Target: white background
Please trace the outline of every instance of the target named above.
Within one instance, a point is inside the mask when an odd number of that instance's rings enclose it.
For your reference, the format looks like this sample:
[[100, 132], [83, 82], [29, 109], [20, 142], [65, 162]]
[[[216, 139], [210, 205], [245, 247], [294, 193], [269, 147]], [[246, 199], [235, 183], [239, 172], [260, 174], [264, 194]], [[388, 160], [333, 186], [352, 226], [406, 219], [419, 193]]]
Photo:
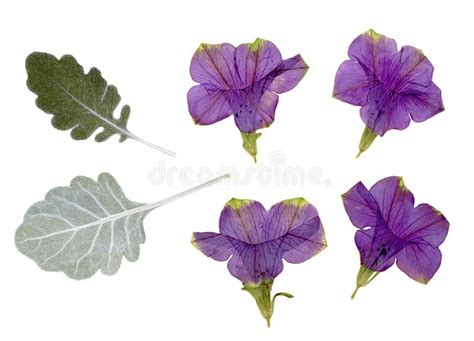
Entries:
[[[11, 1], [0, 4], [1, 53], [0, 58], [1, 135], [1, 201], [0, 258], [2, 273], [0, 283], [0, 340], [8, 340], [266, 340], [445, 340], [452, 337], [465, 340], [473, 339], [472, 313], [474, 285], [472, 208], [473, 176], [472, 149], [474, 56], [472, 10], [462, 2], [374, 1], [200, 1], [183, 2]], [[216, 186], [154, 211], [144, 222], [148, 241], [142, 246], [140, 258], [135, 264], [124, 261], [118, 273], [110, 278], [99, 273], [91, 279], [77, 282], [60, 273], [46, 273], [14, 248], [14, 233], [29, 205], [42, 199], [50, 188], [67, 184], [76, 175], [95, 177], [104, 170], [115, 175], [130, 200], [152, 202], [184, 189], [223, 166], [233, 167], [238, 177], [230, 184]], [[245, 173], [257, 169], [241, 147], [241, 138], [231, 118], [209, 127], [195, 126], [187, 111], [186, 92], [193, 84], [188, 71], [191, 56], [201, 42], [238, 44], [252, 41], [259, 36], [274, 41], [286, 59], [300, 52], [311, 68], [296, 89], [281, 96], [274, 125], [264, 130], [259, 142], [259, 165], [272, 172], [277, 168], [298, 167], [307, 173], [312, 166], [322, 170], [321, 183], [285, 185], [277, 173], [271, 181], [257, 180], [239, 181]], [[240, 290], [241, 284], [227, 272], [226, 265], [204, 257], [190, 243], [191, 231], [217, 231], [219, 214], [225, 202], [232, 197], [257, 199], [268, 207], [280, 200], [301, 195], [318, 207], [330, 246], [319, 255], [301, 265], [287, 265], [275, 282], [274, 289], [294, 293], [294, 300], [279, 299], [269, 331], [251, 296]], [[357, 108], [331, 98], [335, 71], [347, 57], [347, 47], [356, 36], [370, 28], [396, 39], [399, 46], [410, 45], [421, 48], [435, 66], [434, 80], [442, 90], [446, 111], [431, 119], [400, 132], [391, 130], [358, 159], [354, 158], [363, 126]], [[350, 300], [360, 259], [352, 238], [355, 231], [344, 210], [339, 196], [361, 179], [367, 186], [389, 175], [402, 175], [419, 203], [428, 202], [443, 212], [451, 224], [450, 233], [441, 248], [444, 257], [441, 268], [427, 287], [414, 281], [393, 266]], [[27, 90], [24, 60], [31, 51], [74, 55], [86, 69], [96, 65], [110, 83], [116, 85], [124, 101], [132, 106], [129, 129], [141, 137], [178, 152], [174, 160], [131, 140], [119, 145], [116, 136], [105, 143], [72, 140], [68, 133], [53, 129], [47, 116], [34, 105], [35, 95]], [[181, 177], [169, 175], [166, 184], [156, 174], [158, 169], [188, 169]]]

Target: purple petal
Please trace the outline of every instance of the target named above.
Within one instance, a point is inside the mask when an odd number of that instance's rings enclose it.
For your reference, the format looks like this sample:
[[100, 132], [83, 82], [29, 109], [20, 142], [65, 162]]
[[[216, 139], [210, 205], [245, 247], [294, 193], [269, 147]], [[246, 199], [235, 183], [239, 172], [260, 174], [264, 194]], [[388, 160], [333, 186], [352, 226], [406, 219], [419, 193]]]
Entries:
[[269, 89], [279, 94], [292, 90], [299, 83], [306, 73], [309, 67], [308, 66], [300, 55], [284, 60], [275, 70], [270, 77], [272, 77], [272, 80], [269, 86]]
[[219, 223], [220, 233], [233, 238], [244, 242], [248, 244], [256, 244], [265, 241], [265, 221], [267, 212], [261, 203], [251, 200], [242, 200], [234, 198], [227, 202], [221, 214]]
[[324, 231], [319, 217], [315, 217], [306, 223], [295, 228], [280, 238], [283, 259], [290, 263], [296, 264], [301, 263], [313, 257], [327, 247]]
[[190, 89], [188, 93], [188, 107], [191, 115], [196, 123], [205, 125], [212, 124], [225, 118], [232, 114], [236, 125], [242, 134], [244, 149], [256, 159], [256, 144], [257, 130], [270, 126], [275, 118], [275, 112], [279, 99], [277, 93], [289, 91], [297, 85], [304, 75], [308, 67], [300, 55], [283, 61], [277, 47], [269, 41], [257, 38], [253, 44], [241, 44], [236, 48], [229, 44], [202, 44], [194, 54], [191, 62], [190, 71], [193, 80], [201, 84]]
[[207, 125], [212, 124], [221, 120], [231, 115], [232, 113], [232, 109], [226, 99], [226, 95], [224, 90], [221, 90], [211, 84], [203, 84], [192, 87], [189, 91], [187, 96], [189, 112], [196, 124]]
[[414, 198], [412, 194], [405, 185], [402, 178], [393, 176], [383, 179], [377, 182], [370, 190], [370, 192], [378, 204], [383, 218], [391, 230], [397, 235], [403, 228], [414, 206]]
[[276, 239], [288, 233], [292, 230], [313, 220], [313, 219], [318, 217], [318, 213], [315, 207], [303, 198], [297, 198], [285, 200], [272, 206], [268, 212], [267, 217], [267, 228], [265, 232], [265, 240], [271, 240]]
[[431, 245], [433, 247], [437, 247], [442, 244], [446, 237], [449, 229], [449, 223], [445, 217], [441, 213], [431, 206], [427, 204], [419, 204], [416, 208], [412, 209], [408, 218], [402, 228], [397, 232], [400, 237], [410, 242], [423, 243]]
[[281, 55], [278, 49], [272, 42], [258, 38], [251, 44], [242, 44], [237, 47], [235, 53], [235, 62], [239, 79], [239, 88], [242, 89], [248, 87], [264, 78], [271, 72], [281, 63], [282, 59]]
[[[392, 56], [397, 53], [397, 46], [394, 40], [379, 34], [372, 30], [369, 30], [356, 38], [351, 44], [349, 48], [349, 56], [351, 60], [343, 62], [337, 71], [333, 93], [334, 97], [351, 104], [355, 105], [366, 106], [361, 109], [361, 115], [366, 125], [376, 132], [381, 136], [385, 132], [384, 127], [389, 125], [386, 115], [379, 118], [381, 109], [378, 104], [386, 91], [381, 85], [379, 80], [390, 61]], [[386, 104], [390, 102], [386, 98]]]
[[208, 232], [202, 233], [195, 232], [193, 235], [192, 243], [205, 255], [219, 261], [226, 261], [232, 256], [228, 263], [228, 269], [233, 276], [245, 283], [258, 283], [263, 280], [272, 279], [276, 277], [283, 269], [282, 254], [283, 250], [278, 247], [280, 243], [279, 241], [274, 241], [258, 244], [249, 244], [225, 235]]
[[440, 267], [442, 256], [440, 250], [436, 247], [424, 244], [408, 244], [397, 256], [397, 266], [411, 278], [422, 283], [427, 284]]
[[410, 46], [404, 46], [400, 51], [392, 56], [390, 62], [384, 68], [380, 79], [383, 84], [390, 89], [398, 93], [410, 92], [414, 88], [427, 87], [432, 83], [433, 67], [429, 60], [424, 55], [420, 50]]
[[218, 261], [223, 261], [228, 260], [231, 255], [235, 252], [237, 248], [241, 247], [241, 242], [230, 237], [223, 235], [211, 232], [206, 232], [202, 233], [198, 232], [194, 232], [192, 240], [193, 245], [197, 247], [201, 252], [207, 256], [212, 258]]
[[426, 282], [431, 278], [438, 268], [441, 260], [438, 246], [445, 240], [449, 227], [449, 223], [441, 213], [429, 205], [423, 203], [414, 209], [414, 198], [400, 177], [388, 177], [378, 182], [368, 191], [360, 182], [343, 195], [343, 199], [346, 210], [353, 224], [360, 229], [356, 232], [355, 241], [360, 253], [361, 264], [373, 271], [379, 272], [388, 269], [398, 258], [398, 266], [411, 277], [422, 282]]
[[224, 261], [230, 258], [228, 268], [231, 274], [245, 283], [259, 283], [265, 280], [273, 280], [283, 269], [283, 258], [291, 263], [300, 263], [314, 256], [327, 246], [323, 229], [316, 208], [302, 198], [297, 198], [284, 201], [273, 206], [268, 213], [259, 202], [248, 200], [231, 199], [226, 205], [220, 217], [220, 234], [212, 233], [193, 233], [193, 244], [197, 247], [206, 255], [218, 261]]
[[389, 130], [393, 129], [402, 130], [408, 127], [410, 123], [410, 115], [416, 123], [423, 121], [444, 110], [441, 96], [441, 92], [437, 86], [432, 84], [425, 88], [412, 86], [411, 93], [398, 94], [388, 89], [381, 85], [371, 88], [368, 93], [368, 103], [362, 107], [360, 111], [362, 119], [367, 126], [379, 135], [382, 136]]
[[380, 85], [374, 87], [369, 90], [368, 100], [367, 104], [361, 107], [360, 112], [361, 117], [367, 127], [368, 127], [378, 135], [382, 136], [389, 130], [393, 129], [402, 130], [408, 127], [410, 123], [409, 113], [403, 109], [401, 105], [403, 96], [387, 90], [384, 86]]
[[357, 231], [355, 237], [355, 242], [360, 254], [361, 264], [373, 271], [381, 272], [386, 270], [394, 264], [396, 254], [404, 247], [405, 243], [396, 237], [388, 228], [383, 221], [380, 221], [378, 226], [371, 228]]
[[194, 81], [205, 84], [211, 84], [222, 90], [227, 90], [235, 88], [238, 78], [237, 70], [235, 69], [234, 58], [235, 47], [227, 43], [223, 44], [201, 44], [193, 56], [191, 63], [190, 70], [191, 76]]
[[336, 98], [347, 103], [360, 106], [366, 105], [368, 101], [369, 90], [378, 84], [378, 80], [373, 77], [367, 75], [363, 68], [357, 61], [347, 60], [341, 64], [336, 74], [333, 95]]
[[254, 245], [242, 243], [237, 249], [228, 263], [229, 272], [244, 283], [259, 283], [262, 281], [272, 279], [282, 272], [283, 268], [283, 264], [281, 255], [282, 251], [278, 249], [276, 241], [273, 241]]
[[[301, 263], [314, 256], [327, 246], [323, 229], [316, 208], [302, 198], [297, 198], [284, 201], [275, 205], [268, 211], [266, 224], [260, 225], [260, 229], [263, 234], [258, 236], [264, 239], [258, 244], [247, 244], [238, 249], [230, 260], [228, 266], [230, 272], [244, 282], [259, 283], [260, 281], [275, 278], [283, 269], [282, 258], [291, 263]], [[242, 212], [242, 207], [248, 207], [247, 203], [239, 201], [236, 205], [239, 209], [239, 215], [247, 219], [247, 214]]]
[[386, 37], [386, 36], [379, 34], [372, 30], [370, 30], [358, 36], [351, 44], [349, 48], [349, 56], [353, 61], [357, 61], [365, 71], [368, 76], [376, 77], [380, 80], [381, 73], [386, 67], [391, 59], [392, 56], [397, 53], [397, 46], [395, 40]]
[[323, 228], [316, 208], [303, 198], [297, 198], [284, 201], [273, 206], [268, 212], [267, 219], [266, 240], [277, 241], [278, 249], [282, 251], [283, 258], [290, 263], [300, 263], [305, 261], [314, 256], [321, 251], [327, 246]]
[[379, 205], [371, 193], [366, 188], [363, 184], [359, 182], [346, 193], [342, 196], [344, 205], [347, 213], [353, 225], [361, 229], [356, 232], [355, 241], [360, 253], [361, 264], [374, 271], [384, 271], [394, 264], [395, 256], [403, 247], [406, 244], [390, 230], [382, 216]]
[[[355, 38], [349, 48], [349, 54], [350, 60], [341, 64], [336, 75], [333, 96], [348, 103], [361, 106], [360, 115], [370, 132], [382, 136], [390, 129], [402, 130], [408, 127], [410, 123], [410, 117], [417, 122], [423, 121], [444, 110], [439, 88], [432, 82], [433, 66], [420, 50], [410, 46], [404, 46], [398, 53], [395, 41], [371, 30]], [[371, 143], [367, 143], [361, 151], [366, 150]]]
[[270, 126], [274, 120], [276, 107], [278, 103], [278, 95], [264, 87], [264, 81], [262, 81], [246, 89], [230, 91], [227, 94], [227, 100], [234, 113], [235, 122], [240, 131], [244, 133], [251, 133], [261, 128]]
[[399, 111], [409, 114], [414, 122], [422, 122], [439, 113], [444, 111], [444, 107], [441, 96], [441, 91], [433, 82], [429, 86], [425, 87], [412, 88], [411, 93], [407, 93], [403, 95], [400, 101], [400, 107]]
[[361, 181], [359, 182], [349, 190], [349, 191], [342, 195], [343, 203], [346, 211], [353, 225], [360, 229], [370, 226], [371, 227], [377, 226], [380, 218], [379, 206], [373, 197]]

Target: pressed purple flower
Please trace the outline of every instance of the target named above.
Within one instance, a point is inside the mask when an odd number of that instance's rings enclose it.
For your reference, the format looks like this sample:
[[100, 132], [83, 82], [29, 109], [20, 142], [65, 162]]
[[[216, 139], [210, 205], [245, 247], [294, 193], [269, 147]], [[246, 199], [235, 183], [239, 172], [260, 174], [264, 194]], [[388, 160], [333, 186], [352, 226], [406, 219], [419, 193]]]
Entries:
[[365, 286], [381, 272], [385, 271], [396, 262], [398, 267], [411, 278], [426, 285], [440, 267], [442, 257], [439, 247], [445, 239], [449, 228], [449, 223], [439, 211], [427, 204], [420, 204], [414, 208], [414, 196], [406, 187], [401, 177], [389, 177], [379, 181], [369, 190], [360, 182], [358, 183], [342, 196], [345, 209], [353, 225], [358, 228], [355, 237], [355, 242], [360, 253], [361, 266], [357, 278], [357, 287], [351, 298], [353, 298], [359, 288]]
[[420, 49], [409, 46], [403, 46], [398, 52], [395, 40], [370, 30], [358, 36], [351, 44], [348, 53], [350, 59], [341, 64], [336, 75], [333, 96], [340, 100], [356, 106], [361, 106], [360, 115], [366, 126], [359, 145], [359, 155], [367, 149], [377, 136], [382, 136], [389, 130], [393, 129], [402, 130], [408, 127], [411, 119], [416, 122], [424, 121], [444, 110], [440, 89], [432, 82], [433, 66]]
[[274, 279], [283, 271], [283, 259], [290, 263], [301, 263], [313, 257], [327, 246], [323, 228], [316, 208], [304, 199], [300, 198], [286, 200], [274, 205], [267, 211], [259, 202], [251, 200], [240, 200], [234, 198], [227, 202], [221, 214], [219, 224], [220, 233], [207, 232], [201, 233], [197, 232], [193, 234], [192, 243], [205, 255], [219, 261], [228, 261], [227, 267], [231, 274], [243, 283], [243, 290], [248, 291], [254, 298], [262, 315], [266, 320], [269, 327], [274, 307], [275, 298], [282, 295], [291, 298], [292, 294], [278, 293], [271, 298], [271, 291]]
[[200, 84], [191, 88], [187, 95], [189, 111], [195, 123], [202, 125], [210, 125], [232, 115], [237, 126], [241, 133], [244, 148], [255, 160], [257, 152], [256, 140], [261, 134], [256, 131], [269, 126], [273, 123], [275, 116], [275, 111], [278, 101], [278, 95], [294, 88], [306, 73], [308, 66], [299, 54], [289, 59], [283, 60], [279, 50], [272, 42], [258, 38], [254, 43], [243, 44], [236, 47], [228, 43], [218, 44], [201, 44], [195, 53], [191, 61], [190, 72], [192, 79]]

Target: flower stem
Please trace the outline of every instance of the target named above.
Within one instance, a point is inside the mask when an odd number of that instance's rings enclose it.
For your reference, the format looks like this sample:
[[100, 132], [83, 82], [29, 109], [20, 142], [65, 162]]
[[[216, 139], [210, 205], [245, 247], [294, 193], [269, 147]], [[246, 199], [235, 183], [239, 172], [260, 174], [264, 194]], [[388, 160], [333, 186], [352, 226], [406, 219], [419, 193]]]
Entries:
[[271, 292], [273, 283], [273, 279], [268, 280], [264, 280], [257, 284], [253, 283], [243, 283], [243, 287], [242, 290], [249, 292], [255, 300], [262, 316], [266, 319], [267, 327], [270, 327], [270, 321], [274, 311], [275, 301], [276, 297], [283, 296], [289, 298], [293, 298], [293, 295], [284, 292], [280, 292], [276, 294], [271, 299]]
[[351, 296], [351, 299], [354, 299], [359, 289], [360, 288], [370, 283], [380, 272], [374, 271], [363, 265], [361, 265], [360, 269], [357, 276], [356, 287], [356, 288]]
[[360, 287], [361, 286], [356, 286], [355, 290], [354, 291], [351, 296], [351, 299], [354, 299]]
[[241, 134], [243, 141], [243, 148], [247, 151], [249, 155], [251, 155], [255, 163], [257, 162], [256, 156], [257, 154], [257, 140], [261, 135], [261, 133], [258, 133], [255, 132], [251, 133], [241, 133]]
[[357, 158], [365, 151], [368, 149], [373, 142], [377, 136], [377, 135], [373, 130], [366, 126], [361, 137], [361, 138], [359, 146], [359, 151], [355, 158]]

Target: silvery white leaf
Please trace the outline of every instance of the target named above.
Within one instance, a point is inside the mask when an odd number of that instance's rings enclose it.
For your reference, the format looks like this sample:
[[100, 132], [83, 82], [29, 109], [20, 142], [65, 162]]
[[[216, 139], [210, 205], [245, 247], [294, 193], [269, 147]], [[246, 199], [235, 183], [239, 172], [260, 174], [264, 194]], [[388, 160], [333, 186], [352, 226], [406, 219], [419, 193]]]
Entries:
[[132, 262], [138, 259], [140, 247], [146, 240], [142, 221], [151, 210], [224, 179], [229, 175], [222, 176], [178, 194], [152, 204], [142, 204], [128, 200], [116, 180], [109, 173], [101, 173], [96, 181], [84, 176], [74, 177], [69, 187], [57, 187], [47, 192], [45, 200], [33, 204], [25, 214], [23, 222], [16, 232], [15, 241], [18, 250], [35, 261], [45, 271], [61, 271], [71, 278], [79, 280], [91, 277], [100, 269], [105, 275], [113, 275], [118, 271], [123, 257]]

